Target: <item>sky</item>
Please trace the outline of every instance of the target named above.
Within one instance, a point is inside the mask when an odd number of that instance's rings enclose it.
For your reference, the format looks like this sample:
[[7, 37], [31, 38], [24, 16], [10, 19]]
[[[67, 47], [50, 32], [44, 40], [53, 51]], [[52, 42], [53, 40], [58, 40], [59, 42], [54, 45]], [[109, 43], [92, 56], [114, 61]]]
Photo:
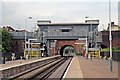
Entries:
[[[93, 19], [97, 19], [100, 20], [99, 30], [102, 30], [107, 28], [107, 25], [109, 21], [109, 5], [108, 1], [110, 0], [2, 0], [2, 1], [0, 4], [0, 24], [3, 25], [10, 25], [16, 29], [25, 29], [25, 26], [27, 26], [27, 30], [32, 31], [35, 24], [36, 20], [51, 20], [53, 24], [54, 23], [80, 23], [85, 21], [85, 17], [87, 16]], [[118, 1], [120, 0], [111, 0], [111, 19], [116, 23], [114, 24], [118, 24]], [[32, 16], [32, 20], [28, 20], [29, 15], [30, 16]]]

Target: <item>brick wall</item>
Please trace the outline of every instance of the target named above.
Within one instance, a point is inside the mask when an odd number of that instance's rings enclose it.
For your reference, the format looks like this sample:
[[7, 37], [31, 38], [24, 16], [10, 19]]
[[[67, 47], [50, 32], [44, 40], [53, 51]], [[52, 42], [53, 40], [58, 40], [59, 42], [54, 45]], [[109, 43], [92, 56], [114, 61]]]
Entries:
[[23, 52], [24, 52], [24, 40], [22, 40], [12, 39], [11, 50], [16, 53]]
[[60, 49], [65, 46], [68, 45], [74, 47], [76, 50], [78, 52], [82, 50], [82, 47], [78, 44], [74, 44], [77, 43], [85, 43], [85, 41], [75, 40], [57, 40], [56, 44], [55, 47], [56, 45], [55, 50], [51, 49], [51, 53], [54, 55], [59, 53], [57, 53], [58, 49]]
[[[113, 47], [120, 46], [120, 31], [112, 31], [112, 45]], [[102, 44], [103, 44], [108, 47], [109, 47], [109, 31], [102, 31]]]

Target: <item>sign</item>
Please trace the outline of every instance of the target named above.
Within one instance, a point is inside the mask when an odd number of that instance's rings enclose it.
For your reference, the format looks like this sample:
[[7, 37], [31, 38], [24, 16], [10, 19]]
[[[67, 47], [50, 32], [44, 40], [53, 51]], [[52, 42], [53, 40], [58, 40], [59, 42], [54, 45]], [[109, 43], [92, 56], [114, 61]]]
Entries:
[[45, 50], [45, 48], [40, 48], [40, 50]]
[[84, 45], [86, 43], [76, 43], [74, 44], [79, 44]]
[[86, 40], [86, 38], [78, 38], [78, 40]]

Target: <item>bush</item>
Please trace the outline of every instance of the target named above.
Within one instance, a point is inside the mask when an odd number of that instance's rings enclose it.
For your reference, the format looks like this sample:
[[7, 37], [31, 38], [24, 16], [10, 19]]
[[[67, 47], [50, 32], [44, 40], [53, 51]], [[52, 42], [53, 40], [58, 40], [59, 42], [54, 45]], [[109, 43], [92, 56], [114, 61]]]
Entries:
[[79, 55], [82, 56], [82, 52], [80, 50]]
[[[112, 59], [115, 61], [120, 61], [120, 46], [116, 46], [118, 47], [113, 47], [112, 50]], [[105, 55], [108, 59], [110, 56], [110, 49], [108, 48], [104, 48], [106, 49], [102, 49], [100, 53], [100, 54], [103, 58]]]
[[81, 51], [79, 52], [75, 52], [76, 55], [78, 55], [82, 56], [82, 52]]
[[120, 46], [116, 46], [118, 47], [113, 47], [113, 52], [120, 52]]
[[104, 48], [106, 49], [103, 49], [99, 52], [109, 52], [111, 50], [108, 48]]
[[[113, 47], [112, 50], [112, 52], [120, 52], [120, 46], [116, 46], [118, 47]], [[102, 49], [101, 52], [110, 52], [110, 48], [104, 48], [106, 49]]]

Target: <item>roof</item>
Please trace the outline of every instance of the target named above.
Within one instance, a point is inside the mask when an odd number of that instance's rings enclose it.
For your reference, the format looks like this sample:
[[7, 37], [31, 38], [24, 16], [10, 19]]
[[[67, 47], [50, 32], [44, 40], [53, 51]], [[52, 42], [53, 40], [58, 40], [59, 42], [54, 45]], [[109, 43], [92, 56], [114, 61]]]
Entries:
[[[91, 23], [37, 23], [38, 26], [65, 26], [78, 25], [91, 25]], [[99, 25], [99, 23], [92, 23], [92, 25]]]
[[61, 28], [60, 29], [65, 30], [68, 29], [66, 30], [70, 29], [69, 30], [73, 28]]
[[47, 22], [51, 23], [51, 21], [49, 20], [39, 20], [36, 22], [40, 23], [38, 22]]
[[[112, 25], [111, 28], [113, 31], [115, 27], [119, 28], [117, 29], [120, 30], [120, 26], [116, 25]], [[107, 29], [108, 31], [109, 29], [109, 25]]]
[[113, 26], [111, 27], [120, 27], [120, 26], [116, 25], [115, 25]]

